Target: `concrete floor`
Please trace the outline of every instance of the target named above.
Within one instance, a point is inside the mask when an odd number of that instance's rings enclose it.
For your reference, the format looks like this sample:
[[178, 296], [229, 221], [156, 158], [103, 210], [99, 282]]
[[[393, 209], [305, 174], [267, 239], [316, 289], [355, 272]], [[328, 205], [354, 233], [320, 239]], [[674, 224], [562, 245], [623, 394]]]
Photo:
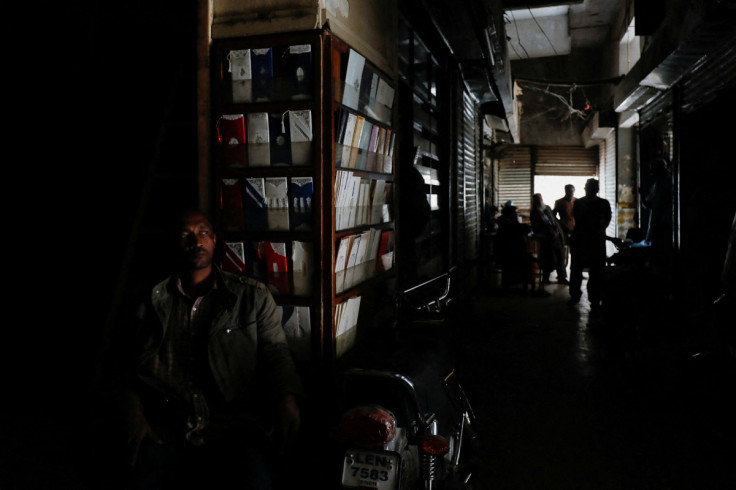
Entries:
[[[685, 350], [677, 341], [676, 329], [667, 325], [651, 325], [652, 336], [638, 342], [636, 349], [610, 334], [611, 325], [604, 315], [591, 314], [585, 295], [577, 306], [567, 306], [567, 287], [553, 283], [545, 287], [548, 297], [474, 289], [461, 300], [454, 326], [457, 333], [457, 372], [476, 413], [482, 445], [481, 469], [475, 476], [474, 490], [495, 489], [732, 489], [736, 480], [736, 444], [733, 437], [719, 431], [715, 409], [722, 405], [708, 401], [700, 405], [704, 412], [694, 411], [693, 398], [685, 387], [679, 368]], [[26, 409], [3, 412], [0, 427], [0, 489], [87, 489], [110, 488], [116, 477], [102, 475], [90, 482], [92, 456], [107, 457], [85, 442], [83, 420], [89, 416], [78, 398], [60, 396], [51, 403], [39, 402]]]
[[606, 330], [609, 326], [603, 317], [591, 312], [585, 295], [577, 306], [567, 306], [568, 287], [552, 283], [545, 286], [548, 297], [477, 290], [462, 309], [465, 319], [459, 331], [458, 374], [479, 418], [479, 430], [483, 442], [482, 469], [476, 476], [475, 489], [668, 489], [734, 488], [736, 477], [736, 442], [707, 429], [692, 409], [678, 373], [679, 358], [685, 351], [666, 332], [648, 343], [647, 351], [619, 348]]

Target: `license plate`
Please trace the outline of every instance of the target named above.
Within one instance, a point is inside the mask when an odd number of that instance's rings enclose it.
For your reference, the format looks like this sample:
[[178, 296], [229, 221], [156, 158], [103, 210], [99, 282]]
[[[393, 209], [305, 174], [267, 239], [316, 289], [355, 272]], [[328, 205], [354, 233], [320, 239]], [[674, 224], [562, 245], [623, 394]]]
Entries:
[[399, 454], [392, 452], [380, 451], [348, 450], [345, 454], [343, 466], [342, 481], [343, 486], [349, 488], [367, 487], [382, 490], [394, 490], [398, 487], [400, 460]]

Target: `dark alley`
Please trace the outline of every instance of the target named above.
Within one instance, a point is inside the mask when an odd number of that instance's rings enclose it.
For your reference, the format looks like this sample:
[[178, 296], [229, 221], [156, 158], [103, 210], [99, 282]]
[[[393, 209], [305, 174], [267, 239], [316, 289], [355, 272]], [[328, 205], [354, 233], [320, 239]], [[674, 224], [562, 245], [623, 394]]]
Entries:
[[[733, 460], [736, 455], [733, 433], [712, 431], [702, 420], [696, 405], [707, 400], [691, 401], [681, 367], [689, 350], [674, 323], [650, 324], [648, 346], [617, 346], [609, 330], [627, 326], [607, 324], [605, 317], [592, 314], [585, 300], [575, 307], [567, 306], [567, 287], [553, 284], [546, 286], [549, 297], [526, 296], [516, 292], [506, 294], [479, 292], [472, 304], [473, 316], [460, 328], [467, 329], [458, 352], [458, 372], [464, 377], [467, 391], [478, 412], [485, 448], [478, 488], [525, 489], [664, 489], [727, 488], [736, 476]], [[727, 419], [733, 431], [732, 413]], [[714, 419], [718, 410], [711, 407]]]
[[[11, 99], [22, 106], [23, 158], [10, 166], [22, 175], [5, 178], [13, 206], [6, 277], [11, 292], [2, 367], [10, 394], [0, 407], [0, 490], [121, 490], [170, 449], [166, 477], [190, 477], [182, 469], [205, 453], [202, 478], [242, 468], [217, 456], [248, 455], [250, 478], [274, 479], [277, 488], [357, 488], [365, 484], [351, 453], [381, 457], [395, 472], [374, 490], [447, 489], [451, 482], [466, 490], [722, 490], [736, 483], [736, 290], [736, 212], [730, 115], [736, 113], [736, 0], [463, 0], [199, 0], [116, 4], [83, 1], [60, 6], [22, 54], [30, 64], [18, 78], [28, 93]], [[345, 413], [339, 381], [354, 361], [393, 361], [430, 379], [421, 395], [443, 397], [444, 407], [420, 406], [415, 391], [396, 403], [414, 410], [402, 419], [372, 399], [395, 433], [372, 446], [334, 435]], [[452, 372], [426, 374], [440, 364], [426, 347], [441, 344], [414, 324], [406, 292], [451, 276], [455, 282], [446, 319], [434, 323], [454, 361]], [[366, 398], [387, 392], [379, 382], [359, 384]], [[464, 479], [466, 453], [477, 457], [469, 486]], [[447, 386], [458, 379], [473, 409], [472, 423], [464, 398]], [[415, 340], [415, 359], [400, 348]], [[159, 427], [170, 432], [168, 441], [154, 437]]]

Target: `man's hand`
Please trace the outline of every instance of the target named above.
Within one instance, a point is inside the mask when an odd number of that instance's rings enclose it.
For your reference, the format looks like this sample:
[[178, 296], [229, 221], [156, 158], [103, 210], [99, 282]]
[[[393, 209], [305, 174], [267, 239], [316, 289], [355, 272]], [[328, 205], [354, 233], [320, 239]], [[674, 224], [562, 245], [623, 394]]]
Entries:
[[300, 412], [297, 400], [294, 396], [289, 394], [285, 396], [277, 403], [276, 412], [276, 425], [274, 435], [274, 441], [276, 449], [282, 454], [288, 453], [293, 447], [296, 442], [300, 425]]
[[162, 444], [162, 441], [154, 432], [143, 414], [140, 406], [135, 406], [128, 410], [127, 425], [128, 444], [133, 446], [131, 461], [131, 467], [136, 463], [141, 443], [147, 437], [158, 444]]

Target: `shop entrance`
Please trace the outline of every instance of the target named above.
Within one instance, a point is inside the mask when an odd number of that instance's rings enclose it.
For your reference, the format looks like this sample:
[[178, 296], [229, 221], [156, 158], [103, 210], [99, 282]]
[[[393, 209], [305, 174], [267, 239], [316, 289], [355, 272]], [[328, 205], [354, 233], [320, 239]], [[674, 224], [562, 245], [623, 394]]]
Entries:
[[587, 179], [595, 177], [595, 175], [583, 176], [555, 175], [534, 175], [534, 193], [541, 193], [543, 202], [554, 209], [554, 201], [564, 196], [564, 186], [571, 183], [575, 188], [575, 198], [584, 197], [584, 186]]

